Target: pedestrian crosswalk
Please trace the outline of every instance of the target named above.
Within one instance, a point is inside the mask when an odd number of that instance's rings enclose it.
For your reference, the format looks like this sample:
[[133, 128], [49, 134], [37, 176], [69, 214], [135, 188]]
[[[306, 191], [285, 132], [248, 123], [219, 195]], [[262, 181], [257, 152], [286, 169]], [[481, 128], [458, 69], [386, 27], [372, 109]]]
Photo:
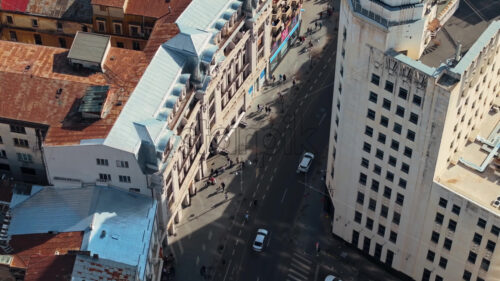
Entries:
[[302, 281], [311, 280], [310, 276], [312, 269], [313, 265], [312, 256], [306, 253], [298, 251], [294, 251], [291, 260], [288, 271], [287, 277], [287, 281]]

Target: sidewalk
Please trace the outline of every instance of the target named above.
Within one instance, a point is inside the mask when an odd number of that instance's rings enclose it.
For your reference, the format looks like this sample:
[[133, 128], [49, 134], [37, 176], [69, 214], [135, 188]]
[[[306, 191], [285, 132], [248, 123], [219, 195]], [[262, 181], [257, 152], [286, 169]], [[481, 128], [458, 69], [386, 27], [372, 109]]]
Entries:
[[[176, 235], [169, 237], [169, 249], [165, 252], [174, 254], [176, 275], [173, 280], [210, 280], [216, 265], [221, 265], [220, 254], [225, 246], [225, 238], [233, 222], [239, 222], [239, 217], [250, 202], [245, 197], [242, 180], [245, 179], [245, 186], [251, 184], [254, 179], [242, 177], [237, 164], [217, 177], [217, 185], [206, 186], [206, 179], [196, 183], [198, 191], [191, 201], [191, 206], [186, 208], [180, 222], [176, 226]], [[312, 37], [314, 45], [313, 49], [322, 50], [329, 41], [327, 32], [333, 30], [333, 16], [323, 20], [323, 28], [315, 30], [300, 47], [291, 47], [285, 58], [278, 66], [275, 71], [275, 77], [285, 73], [287, 77], [286, 83], [272, 87], [265, 87], [262, 93], [255, 99], [252, 110], [247, 113], [246, 120], [248, 125], [247, 129], [240, 129], [231, 136], [228, 149], [230, 158], [235, 161], [237, 156], [240, 161], [247, 161], [249, 156], [261, 147], [248, 147], [247, 140], [260, 128], [268, 128], [292, 100], [286, 96], [298, 94], [299, 90], [291, 92], [292, 80], [296, 79], [297, 89], [300, 89], [300, 80], [305, 79], [310, 60], [308, 53], [298, 55], [301, 48], [307, 44]], [[318, 13], [325, 10], [326, 2], [305, 1], [303, 6], [305, 10], [300, 35], [304, 34], [308, 27], [314, 29], [314, 22], [319, 19]], [[208, 160], [208, 169], [216, 169], [229, 164], [225, 156], [217, 155]], [[271, 106], [271, 113], [257, 112], [257, 104]], [[206, 278], [202, 277], [201, 270], [202, 265], [206, 267]], [[219, 189], [221, 182], [226, 184], [225, 193]], [[283, 105], [280, 101], [278, 93], [284, 94]], [[257, 163], [253, 163], [251, 169], [257, 169]], [[228, 200], [224, 199], [227, 191]], [[319, 39], [318, 43], [314, 39]]]

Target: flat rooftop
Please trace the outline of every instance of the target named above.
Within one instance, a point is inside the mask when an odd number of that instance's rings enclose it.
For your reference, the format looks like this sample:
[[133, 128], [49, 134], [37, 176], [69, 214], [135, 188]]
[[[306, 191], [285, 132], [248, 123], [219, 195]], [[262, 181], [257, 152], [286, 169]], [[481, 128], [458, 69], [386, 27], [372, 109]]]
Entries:
[[438, 67], [441, 63], [445, 63], [447, 59], [454, 58], [458, 44], [462, 44], [461, 54], [464, 55], [493, 20], [500, 19], [500, 1], [482, 0], [476, 0], [474, 1], [460, 1], [458, 9], [454, 14], [440, 29], [437, 34], [435, 39], [431, 40], [428, 46], [424, 51], [419, 60], [425, 64], [432, 67]]
[[[468, 167], [459, 161], [454, 165], [450, 165], [438, 178], [438, 182], [457, 193], [473, 201], [485, 208], [495, 213], [500, 215], [500, 209], [492, 206], [491, 202], [500, 196], [500, 170], [494, 163], [500, 161], [500, 152], [497, 152], [497, 157], [493, 157], [492, 162], [486, 168], [484, 172], [480, 172], [472, 168]], [[478, 166], [482, 164], [490, 153], [481, 148], [487, 146], [476, 140], [466, 145], [458, 156]], [[495, 130], [498, 134], [500, 123], [500, 109], [495, 112], [486, 113], [484, 120], [480, 127], [477, 135], [487, 139], [495, 135]], [[500, 99], [496, 99], [496, 106], [500, 106]]]
[[[103, 67], [104, 73], [87, 70], [74, 70], [67, 60], [68, 49], [58, 48], [4, 41], [0, 41], [0, 107], [0, 118], [16, 120], [45, 125], [50, 127], [45, 140], [45, 145], [57, 145], [78, 144], [80, 140], [105, 138], [147, 65], [144, 52], [115, 48], [110, 48]], [[80, 101], [85, 94], [87, 87], [107, 84], [110, 88], [105, 106], [107, 111], [105, 118], [89, 121], [84, 121], [75, 115]]]

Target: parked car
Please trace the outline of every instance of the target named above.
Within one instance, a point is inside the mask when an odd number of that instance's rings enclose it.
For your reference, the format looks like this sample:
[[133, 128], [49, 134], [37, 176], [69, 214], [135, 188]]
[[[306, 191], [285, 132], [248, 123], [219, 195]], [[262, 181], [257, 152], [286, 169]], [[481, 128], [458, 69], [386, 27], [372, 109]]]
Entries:
[[257, 234], [252, 247], [254, 251], [260, 252], [263, 250], [265, 241], [267, 239], [268, 231], [264, 229], [258, 229], [257, 232]]
[[302, 157], [296, 172], [299, 173], [301, 172], [306, 173], [308, 172], [314, 158], [314, 154], [313, 154], [309, 152], [305, 152]]
[[336, 277], [332, 275], [328, 275], [325, 279], [325, 281], [343, 281], [341, 280]]

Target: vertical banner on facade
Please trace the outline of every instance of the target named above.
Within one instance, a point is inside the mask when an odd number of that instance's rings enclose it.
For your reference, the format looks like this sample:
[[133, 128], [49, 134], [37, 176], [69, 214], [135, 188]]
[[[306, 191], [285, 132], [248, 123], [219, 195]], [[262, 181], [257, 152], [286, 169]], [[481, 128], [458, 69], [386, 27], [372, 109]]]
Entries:
[[266, 70], [265, 68], [264, 68], [260, 75], [259, 80], [259, 87], [263, 87], [262, 86], [265, 80]]

